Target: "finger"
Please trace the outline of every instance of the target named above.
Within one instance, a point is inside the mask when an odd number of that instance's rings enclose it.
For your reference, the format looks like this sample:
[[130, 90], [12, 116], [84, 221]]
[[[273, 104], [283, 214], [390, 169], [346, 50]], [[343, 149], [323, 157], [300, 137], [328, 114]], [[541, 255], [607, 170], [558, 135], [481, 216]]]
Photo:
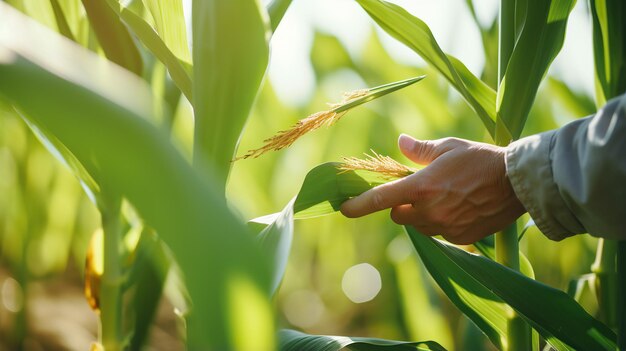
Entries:
[[415, 208], [410, 204], [406, 204], [404, 205], [396, 206], [392, 208], [390, 215], [391, 219], [396, 223], [402, 225], [407, 225], [411, 224], [412, 225], [416, 223], [419, 214]]
[[392, 208], [391, 217], [395, 223], [403, 225], [410, 225], [412, 226], [421, 233], [428, 236], [433, 236], [442, 234], [445, 229], [441, 226], [432, 224], [421, 217], [421, 210], [412, 206], [411, 204], [397, 206]]
[[456, 139], [449, 138], [438, 140], [418, 140], [406, 134], [401, 134], [398, 140], [398, 144], [400, 149], [405, 156], [414, 162], [423, 165], [427, 165], [434, 161], [434, 160], [454, 147]]
[[403, 204], [411, 203], [412, 200], [410, 196], [414, 192], [410, 189], [412, 185], [410, 181], [412, 177], [408, 177], [403, 179], [398, 180], [384, 184], [369, 190], [362, 194], [343, 203], [340, 210], [347, 217], [353, 218], [358, 217]]

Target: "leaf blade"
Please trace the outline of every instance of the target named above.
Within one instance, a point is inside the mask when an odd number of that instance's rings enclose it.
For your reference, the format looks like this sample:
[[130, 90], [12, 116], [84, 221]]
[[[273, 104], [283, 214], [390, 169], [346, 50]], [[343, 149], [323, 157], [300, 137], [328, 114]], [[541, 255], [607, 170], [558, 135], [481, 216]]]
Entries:
[[444, 53], [437, 43], [431, 31], [425, 23], [399, 6], [382, 0], [356, 0], [378, 24], [382, 28], [393, 37], [412, 49], [431, 65], [438, 70], [463, 97], [476, 112], [491, 135], [494, 136], [496, 115], [496, 93], [467, 69], [464, 64], [457, 59]]
[[595, 68], [596, 94], [597, 106], [603, 106], [606, 102], [622, 93], [626, 90], [626, 66], [624, 63], [626, 56], [626, 46], [624, 42], [626, 26], [626, 21], [623, 16], [626, 12], [626, 7], [622, 1], [591, 0], [589, 5], [592, 16], [593, 39]]
[[273, 0], [268, 6], [268, 13], [270, 17], [271, 28], [272, 32], [275, 32], [283, 18], [290, 5], [293, 0]]
[[185, 19], [181, 0], [142, 0], [152, 15], [155, 21], [156, 29], [165, 44], [175, 56], [184, 62], [191, 62], [191, 58], [188, 45], [187, 39]]
[[171, 51], [152, 26], [141, 17], [128, 8], [122, 6], [115, 0], [106, 0], [110, 8], [118, 14], [124, 23], [129, 26], [138, 38], [167, 68], [173, 81], [190, 102], [193, 102], [192, 97], [192, 84], [190, 75], [191, 65], [189, 62], [182, 61]]
[[506, 145], [511, 141], [519, 138], [537, 93], [538, 88], [550, 65], [559, 52], [563, 44], [567, 20], [575, 0], [564, 0], [548, 2], [537, 0], [529, 0], [527, 6], [533, 11], [526, 11], [525, 23], [514, 48], [498, 91], [496, 111], [497, 117], [496, 122], [497, 126], [496, 141], [499, 145]]
[[536, 281], [483, 257], [470, 254], [460, 249], [423, 235], [411, 227], [405, 227], [410, 237], [421, 256], [438, 256], [442, 261], [446, 260], [465, 270], [469, 279], [473, 279], [483, 285], [512, 307], [546, 338], [551, 344], [559, 349], [567, 349], [566, 343], [577, 349], [600, 350], [613, 350], [615, 346], [615, 334], [608, 328], [585, 312], [573, 299], [563, 292]]
[[348, 347], [353, 350], [358, 351], [388, 350], [395, 351], [446, 351], [443, 347], [434, 341], [416, 342], [407, 342], [374, 338], [336, 336], [324, 335], [309, 335], [293, 330], [281, 330], [279, 333], [279, 350], [284, 351], [298, 351], [302, 350], [311, 351], [338, 351]]
[[143, 66], [143, 62], [140, 53], [127, 29], [116, 14], [107, 4], [104, 0], [82, 0], [87, 16], [99, 42], [103, 49], [107, 58], [139, 76], [142, 76]]
[[193, 59], [194, 63], [193, 76], [194, 111], [195, 117], [194, 150], [194, 163], [200, 170], [211, 166], [217, 171], [218, 179], [224, 188], [226, 183], [239, 138], [265, 73], [269, 55], [267, 14], [256, 0], [237, 0], [231, 1], [209, 0], [194, 0], [193, 5]]

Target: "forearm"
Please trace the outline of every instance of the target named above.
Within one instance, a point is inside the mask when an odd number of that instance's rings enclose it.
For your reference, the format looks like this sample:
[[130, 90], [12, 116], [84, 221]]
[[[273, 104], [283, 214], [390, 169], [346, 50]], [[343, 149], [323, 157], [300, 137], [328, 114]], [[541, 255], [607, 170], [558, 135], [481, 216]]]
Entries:
[[544, 234], [554, 240], [559, 240], [575, 234], [587, 232], [595, 236], [617, 239], [626, 239], [626, 231], [621, 223], [622, 219], [626, 218], [626, 95], [610, 102], [594, 116], [573, 122], [557, 130], [522, 139], [510, 145], [507, 150], [506, 161], [509, 178], [518, 197]]

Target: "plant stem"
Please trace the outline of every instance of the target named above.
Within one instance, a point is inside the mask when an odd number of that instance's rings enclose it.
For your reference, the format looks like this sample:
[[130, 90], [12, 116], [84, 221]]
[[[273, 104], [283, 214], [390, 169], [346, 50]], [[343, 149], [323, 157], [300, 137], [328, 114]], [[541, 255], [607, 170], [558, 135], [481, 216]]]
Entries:
[[122, 305], [121, 300], [121, 291], [122, 275], [120, 262], [119, 247], [121, 240], [121, 229], [120, 212], [121, 198], [117, 197], [111, 197], [104, 200], [107, 202], [104, 209], [101, 208], [104, 246], [104, 268], [101, 280], [100, 293], [100, 301], [101, 343], [106, 351], [117, 351], [123, 349], [121, 322]]
[[617, 280], [618, 284], [617, 291], [618, 296], [617, 307], [617, 314], [618, 318], [617, 322], [618, 330], [618, 347], [621, 351], [626, 349], [626, 241], [618, 241], [617, 260]]
[[507, 321], [507, 338], [508, 343], [506, 349], [510, 351], [527, 351], [533, 349], [532, 331], [529, 325], [516, 312], [511, 309], [512, 314]]
[[[516, 41], [516, 9], [517, 1], [513, 0], [500, 0], [499, 29], [499, 44], [498, 69], [499, 85], [501, 84], [505, 74], [508, 63], [513, 52]], [[519, 248], [516, 223], [514, 222], [501, 232], [497, 234], [495, 239], [496, 257], [497, 262], [514, 270], [520, 271], [519, 254]], [[533, 348], [532, 335], [532, 330], [528, 324], [511, 308], [507, 323], [507, 350], [512, 351], [530, 350]], [[506, 146], [511, 140], [501, 140], [496, 134], [496, 143], [500, 146]]]
[[598, 293], [599, 315], [599, 319], [612, 328], [617, 327], [617, 285], [616, 266], [617, 242], [611, 240], [599, 239], [597, 249], [596, 258], [591, 268], [596, 277], [596, 288]]
[[[495, 239], [496, 259], [499, 263], [517, 271], [520, 271], [519, 256], [519, 248], [516, 223], [514, 222], [501, 232], [497, 234]], [[532, 350], [532, 335], [530, 326], [512, 309], [510, 309], [507, 324], [507, 346], [506, 350], [513, 351]]]
[[496, 257], [497, 262], [517, 271], [520, 271], [519, 260], [519, 249], [517, 233], [517, 226], [515, 222], [511, 224], [501, 232], [497, 234], [495, 239]]

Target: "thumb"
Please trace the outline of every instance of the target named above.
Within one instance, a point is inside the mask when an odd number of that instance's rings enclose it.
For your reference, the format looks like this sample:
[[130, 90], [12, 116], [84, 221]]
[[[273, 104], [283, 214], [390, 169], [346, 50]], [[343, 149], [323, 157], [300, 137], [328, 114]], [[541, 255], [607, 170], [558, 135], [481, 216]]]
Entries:
[[434, 141], [428, 140], [418, 140], [406, 134], [401, 134], [398, 140], [398, 144], [400, 149], [405, 156], [414, 162], [420, 164], [425, 165], [429, 164], [444, 153], [450, 149], [442, 147], [442, 142], [438, 140]]

